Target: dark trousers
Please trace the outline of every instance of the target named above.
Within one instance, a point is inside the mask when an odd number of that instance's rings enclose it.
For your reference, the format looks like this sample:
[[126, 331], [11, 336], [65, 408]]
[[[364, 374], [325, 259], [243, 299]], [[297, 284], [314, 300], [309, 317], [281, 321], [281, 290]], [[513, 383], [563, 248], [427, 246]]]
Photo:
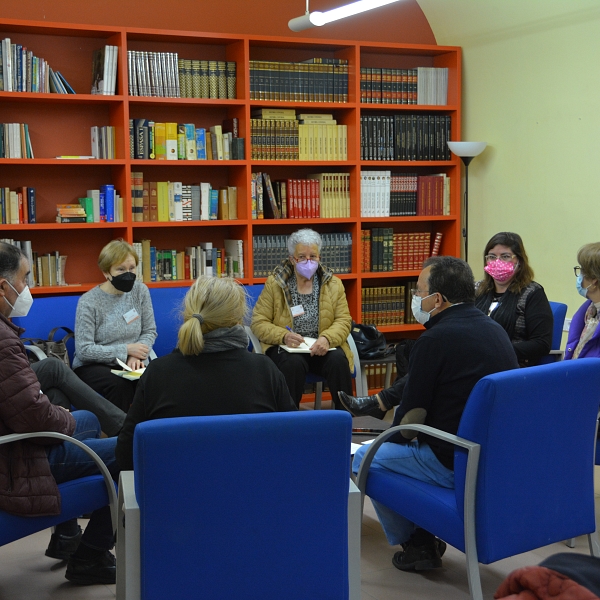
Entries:
[[[94, 461], [82, 450], [77, 446], [67, 442], [47, 447], [48, 460], [52, 474], [57, 483], [61, 483], [90, 475], [98, 474], [99, 471]], [[76, 411], [72, 413], [76, 421], [76, 427], [72, 437], [82, 441], [99, 455], [108, 468], [113, 478], [117, 481], [120, 470], [117, 464], [115, 455], [116, 437], [100, 439], [101, 430], [98, 419], [91, 413], [87, 411]], [[113, 534], [109, 507], [105, 506], [93, 512], [82, 538], [82, 542], [92, 548], [99, 550], [105, 550], [113, 547]], [[73, 521], [68, 521], [56, 527], [58, 532], [69, 535], [73, 534]]]
[[126, 413], [132, 404], [137, 382], [128, 380], [111, 373], [111, 366], [102, 364], [91, 364], [78, 367], [75, 371], [76, 375], [89, 386], [120, 409]]
[[69, 410], [73, 407], [78, 410], [87, 410], [93, 413], [98, 419], [102, 429], [109, 437], [117, 435], [122, 427], [126, 416], [124, 412], [101, 396], [83, 381], [63, 362], [53, 357], [31, 364], [38, 379], [41, 389], [48, 397], [52, 404], [61, 406]]
[[404, 388], [408, 379], [408, 375], [396, 379], [389, 388], [385, 389], [378, 393], [379, 397], [388, 410], [401, 404]]
[[271, 346], [266, 353], [273, 361], [285, 377], [291, 397], [297, 406], [299, 406], [304, 389], [306, 377], [309, 372], [322, 377], [326, 380], [336, 409], [343, 409], [337, 395], [339, 390], [348, 394], [352, 394], [352, 379], [346, 356], [341, 348], [330, 351], [323, 356], [311, 356], [307, 353], [289, 353], [277, 346]]

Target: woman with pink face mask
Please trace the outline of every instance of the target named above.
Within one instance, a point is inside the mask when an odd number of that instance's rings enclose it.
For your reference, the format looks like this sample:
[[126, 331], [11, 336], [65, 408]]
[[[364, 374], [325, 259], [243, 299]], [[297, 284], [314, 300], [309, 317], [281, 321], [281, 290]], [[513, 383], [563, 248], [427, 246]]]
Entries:
[[507, 332], [513, 344], [520, 366], [532, 366], [537, 364], [541, 358], [549, 353], [552, 339], [553, 323], [552, 311], [542, 286], [533, 280], [534, 274], [529, 264], [522, 240], [518, 233], [502, 232], [493, 236], [486, 245], [484, 253], [484, 279], [478, 283], [475, 305], [501, 325]]
[[[260, 341], [264, 352], [273, 360], [285, 377], [292, 398], [298, 407], [301, 400], [308, 372], [323, 376], [326, 380], [336, 407], [343, 408], [339, 402], [337, 391], [352, 393], [351, 373], [354, 367], [351, 352], [346, 340], [350, 332], [352, 321], [342, 281], [333, 275], [333, 271], [319, 262], [322, 244], [321, 235], [310, 229], [302, 229], [291, 234], [288, 239], [289, 257], [276, 267], [268, 278], [254, 309], [251, 328]], [[287, 352], [281, 345], [294, 349], [306, 348], [306, 352], [299, 353]], [[304, 338], [312, 338], [316, 340], [308, 346]]]

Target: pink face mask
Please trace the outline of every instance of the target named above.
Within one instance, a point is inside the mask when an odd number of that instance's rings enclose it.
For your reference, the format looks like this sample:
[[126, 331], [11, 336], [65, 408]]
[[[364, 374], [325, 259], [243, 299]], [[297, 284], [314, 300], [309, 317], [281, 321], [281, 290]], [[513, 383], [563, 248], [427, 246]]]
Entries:
[[515, 264], [511, 262], [504, 262], [500, 258], [489, 263], [484, 267], [484, 271], [490, 275], [494, 280], [500, 283], [503, 283], [509, 280], [513, 275], [515, 271]]
[[307, 261], [297, 262], [296, 265], [296, 269], [298, 273], [302, 276], [307, 279], [311, 279], [314, 274], [318, 268], [320, 262], [311, 260], [305, 260]]

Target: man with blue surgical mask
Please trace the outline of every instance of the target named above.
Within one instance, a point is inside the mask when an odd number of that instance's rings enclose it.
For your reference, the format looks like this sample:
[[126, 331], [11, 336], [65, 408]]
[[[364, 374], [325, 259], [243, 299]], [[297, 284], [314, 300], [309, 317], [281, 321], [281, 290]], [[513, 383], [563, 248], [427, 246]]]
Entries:
[[[519, 367], [509, 336], [503, 328], [474, 306], [475, 286], [472, 271], [467, 263], [455, 257], [432, 257], [425, 262], [413, 294], [412, 310], [415, 318], [427, 328], [411, 349], [407, 376], [377, 395], [384, 401], [398, 405], [392, 425], [424, 424], [456, 435], [465, 405], [473, 387], [483, 376]], [[402, 431], [380, 446], [370, 468], [394, 472], [449, 488], [454, 487], [454, 448], [450, 443], [412, 431]], [[442, 567], [441, 557], [446, 547], [445, 543], [383, 505], [373, 503], [389, 543], [403, 547], [394, 554], [392, 562], [399, 570], [425, 570]], [[357, 473], [367, 447], [363, 446], [356, 452], [352, 468]]]

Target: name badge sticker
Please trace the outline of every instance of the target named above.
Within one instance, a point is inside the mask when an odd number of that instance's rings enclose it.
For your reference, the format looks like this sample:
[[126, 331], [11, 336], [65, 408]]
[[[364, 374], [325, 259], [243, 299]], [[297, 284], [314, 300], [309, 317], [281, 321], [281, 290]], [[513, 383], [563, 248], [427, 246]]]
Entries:
[[124, 319], [127, 325], [138, 319], [140, 315], [138, 313], [135, 308], [133, 308], [122, 316]]
[[302, 305], [297, 305], [292, 307], [291, 308], [291, 312], [293, 317], [297, 317], [300, 316], [304, 314], [304, 310]]

